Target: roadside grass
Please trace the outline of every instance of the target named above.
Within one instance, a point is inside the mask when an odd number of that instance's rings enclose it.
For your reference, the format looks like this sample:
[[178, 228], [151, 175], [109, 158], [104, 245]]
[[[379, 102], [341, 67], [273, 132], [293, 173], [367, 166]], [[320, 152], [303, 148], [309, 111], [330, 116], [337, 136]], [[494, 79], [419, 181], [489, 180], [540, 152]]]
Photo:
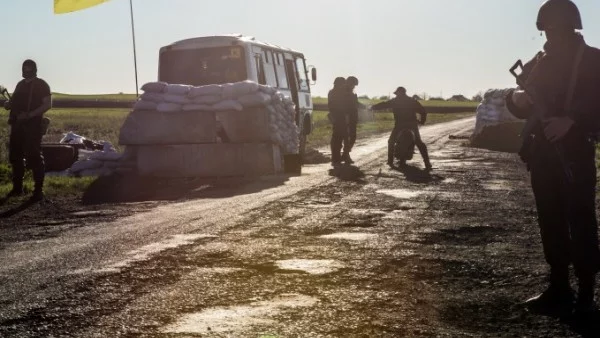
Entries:
[[82, 94], [72, 94], [56, 93], [52, 94], [53, 99], [58, 99], [81, 100], [87, 100], [110, 101], [133, 101], [137, 99], [135, 94], [127, 94], [123, 93], [115, 94], [88, 94], [90, 95]]
[[[425, 107], [461, 107], [476, 108], [480, 102], [470, 101], [463, 102], [455, 101], [429, 100], [421, 100], [420, 103]], [[358, 99], [361, 103], [368, 106], [373, 105], [383, 101], [378, 99], [371, 99], [367, 100], [363, 99]], [[323, 105], [327, 104], [327, 98], [323, 97], [313, 97], [313, 104]]]

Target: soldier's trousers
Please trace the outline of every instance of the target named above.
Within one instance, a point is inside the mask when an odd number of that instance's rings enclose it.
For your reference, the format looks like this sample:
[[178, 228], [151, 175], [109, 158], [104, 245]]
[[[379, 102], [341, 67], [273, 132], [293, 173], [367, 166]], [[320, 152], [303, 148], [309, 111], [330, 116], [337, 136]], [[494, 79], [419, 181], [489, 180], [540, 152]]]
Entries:
[[341, 159], [341, 155], [340, 153], [342, 149], [342, 145], [348, 134], [348, 124], [345, 119], [341, 118], [332, 119], [332, 131], [331, 144], [332, 162], [339, 162]]
[[42, 132], [41, 123], [41, 119], [36, 118], [25, 121], [16, 123], [12, 125], [9, 140], [9, 158], [12, 168], [12, 174], [13, 188], [19, 190], [23, 188], [23, 182], [25, 171], [25, 163], [32, 171], [36, 191], [41, 191], [43, 185], [45, 172], [44, 163], [44, 159], [41, 150]]
[[553, 156], [546, 154], [542, 157], [534, 155], [530, 162], [531, 182], [535, 198], [542, 241], [545, 258], [551, 268], [554, 277], [564, 278], [564, 274], [568, 273], [568, 266], [573, 263], [578, 278], [588, 277], [595, 274], [600, 267], [600, 252], [598, 246], [598, 229], [595, 204], [596, 182], [595, 147], [593, 143], [586, 141], [585, 145], [577, 148], [574, 156], [568, 161], [573, 178], [571, 185], [567, 184], [565, 171], [562, 164]]
[[354, 116], [350, 116], [348, 120], [348, 130], [343, 146], [343, 152], [346, 153], [350, 153], [352, 150], [357, 138], [357, 133], [358, 115]]

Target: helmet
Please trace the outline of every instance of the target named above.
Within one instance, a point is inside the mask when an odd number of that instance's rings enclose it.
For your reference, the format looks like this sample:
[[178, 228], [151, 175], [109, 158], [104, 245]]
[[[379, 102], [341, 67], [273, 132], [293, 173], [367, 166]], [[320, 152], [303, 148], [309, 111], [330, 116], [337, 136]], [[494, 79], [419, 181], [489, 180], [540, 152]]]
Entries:
[[538, 30], [544, 31], [553, 26], [563, 27], [578, 30], [582, 30], [582, 22], [580, 13], [576, 5], [570, 0], [547, 0], [541, 7], [538, 14], [537, 25]]
[[353, 86], [358, 86], [359, 82], [357, 78], [355, 76], [351, 76], [346, 79], [348, 85]]
[[398, 95], [402, 95], [406, 94], [406, 90], [405, 88], [401, 86], [402, 87], [398, 87], [394, 93], [394, 94]]
[[334, 81], [334, 86], [341, 86], [346, 84], [346, 79], [342, 77], [337, 77]]

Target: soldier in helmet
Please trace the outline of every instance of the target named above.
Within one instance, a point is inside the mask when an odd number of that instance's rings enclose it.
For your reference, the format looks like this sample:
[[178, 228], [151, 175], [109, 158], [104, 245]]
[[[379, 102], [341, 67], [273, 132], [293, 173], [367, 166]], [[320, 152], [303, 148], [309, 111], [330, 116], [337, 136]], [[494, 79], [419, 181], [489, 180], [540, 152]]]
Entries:
[[[543, 100], [548, 109], [546, 119], [534, 126], [526, 139], [520, 154], [530, 170], [532, 188], [535, 197], [545, 257], [550, 267], [550, 285], [542, 294], [527, 301], [529, 308], [536, 311], [573, 310], [577, 313], [588, 314], [596, 308], [594, 300], [595, 277], [600, 267], [600, 256], [595, 202], [596, 172], [594, 135], [600, 131], [600, 102], [597, 97], [600, 92], [600, 50], [586, 45], [582, 36], [576, 31], [582, 29], [581, 17], [576, 5], [569, 0], [548, 0], [540, 8], [536, 27], [545, 33], [547, 40], [543, 50], [526, 64], [520, 77], [528, 87], [535, 91], [538, 100]], [[522, 90], [516, 90], [507, 96], [507, 107], [517, 118], [528, 119], [532, 114], [532, 101]], [[569, 264], [573, 264], [578, 281], [577, 299], [569, 284]]]
[[349, 102], [348, 113], [348, 131], [347, 136], [344, 141], [343, 153], [342, 154], [342, 160], [347, 164], [351, 164], [355, 162], [350, 158], [350, 153], [356, 141], [357, 133], [358, 116], [358, 112], [359, 104], [357, 94], [353, 91], [359, 83], [358, 78], [351, 76], [346, 79], [346, 85], [349, 93], [347, 94], [351, 97], [348, 99], [353, 101], [353, 103]]

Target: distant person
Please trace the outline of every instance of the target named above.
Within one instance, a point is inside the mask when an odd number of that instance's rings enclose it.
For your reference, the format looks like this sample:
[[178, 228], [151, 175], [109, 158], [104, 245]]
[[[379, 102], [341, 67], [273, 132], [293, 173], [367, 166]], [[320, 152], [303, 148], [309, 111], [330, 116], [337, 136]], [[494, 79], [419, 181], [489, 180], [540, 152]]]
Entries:
[[[595, 201], [597, 176], [596, 171], [594, 136], [600, 132], [600, 105], [598, 101], [600, 90], [600, 50], [587, 45], [577, 30], [583, 29], [579, 11], [575, 4], [568, 0], [549, 0], [544, 3], [538, 13], [537, 28], [545, 33], [547, 40], [543, 50], [525, 65], [520, 78], [528, 88], [533, 89], [537, 98], [548, 108], [542, 124], [537, 123], [526, 137], [520, 154], [530, 170], [532, 188], [535, 198], [545, 258], [550, 267], [550, 286], [541, 294], [525, 302], [533, 311], [550, 312], [566, 310], [585, 315], [596, 310], [594, 299], [595, 278], [600, 266], [600, 255]], [[520, 119], [529, 119], [532, 115], [532, 102], [522, 90], [516, 90], [507, 96], [507, 106], [511, 113]], [[569, 282], [569, 266], [572, 262], [578, 280], [578, 293], [576, 301]]]
[[18, 83], [10, 100], [5, 103], [4, 108], [10, 111], [8, 123], [11, 127], [9, 142], [9, 158], [12, 168], [12, 189], [5, 198], [17, 197], [24, 194], [23, 185], [25, 170], [25, 161], [33, 173], [34, 185], [34, 192], [29, 201], [35, 202], [43, 199], [43, 187], [45, 171], [44, 164], [44, 159], [41, 152], [41, 142], [45, 127], [43, 116], [51, 107], [51, 93], [49, 85], [43, 80], [37, 77], [37, 64], [32, 60], [25, 60], [22, 65], [22, 80]]
[[[424, 162], [426, 170], [431, 170], [432, 168], [429, 157], [427, 147], [421, 139], [419, 131], [418, 124], [425, 125], [427, 115], [423, 106], [416, 100], [407, 96], [405, 87], [398, 87], [394, 93], [396, 97], [388, 101], [377, 104], [371, 107], [372, 110], [386, 110], [390, 109], [393, 111], [395, 124], [388, 141], [388, 160], [387, 164], [391, 167], [395, 167], [394, 162], [394, 147], [396, 139], [401, 130], [408, 129], [412, 131], [415, 137], [415, 142], [420, 152]], [[418, 121], [416, 114], [420, 114], [420, 118]]]
[[343, 151], [341, 160], [348, 164], [354, 163], [350, 156], [350, 152], [351, 152], [356, 141], [357, 135], [358, 114], [359, 104], [357, 95], [353, 90], [358, 86], [359, 82], [357, 78], [353, 76], [351, 76], [346, 79], [346, 85], [350, 98], [355, 104], [349, 103], [348, 112], [348, 132], [346, 137], [344, 141]]
[[352, 98], [349, 94], [346, 80], [342, 77], [337, 77], [334, 82], [334, 88], [328, 92], [328, 108], [329, 112], [328, 117], [332, 125], [331, 150], [332, 165], [337, 166], [341, 164], [342, 160], [341, 152], [343, 143], [346, 139], [348, 134], [348, 114], [350, 110], [352, 102]]

